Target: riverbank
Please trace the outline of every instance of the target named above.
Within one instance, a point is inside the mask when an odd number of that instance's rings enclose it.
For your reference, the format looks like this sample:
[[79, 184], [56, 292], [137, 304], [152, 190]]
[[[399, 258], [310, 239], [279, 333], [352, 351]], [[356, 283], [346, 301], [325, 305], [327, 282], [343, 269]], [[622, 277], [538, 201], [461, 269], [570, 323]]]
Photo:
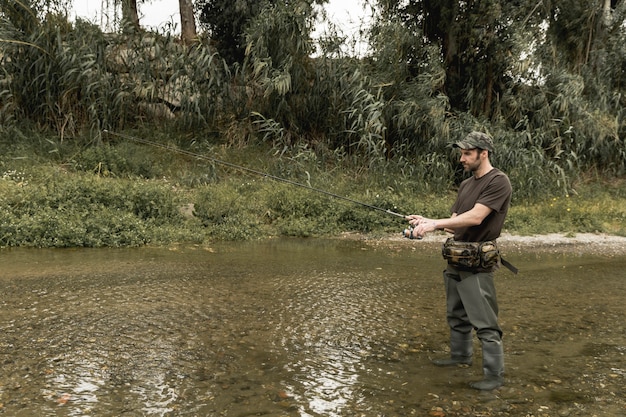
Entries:
[[503, 250], [511, 251], [516, 250], [522, 251], [535, 250], [542, 252], [556, 252], [583, 253], [597, 255], [626, 255], [626, 237], [613, 235], [588, 233], [566, 234], [551, 233], [546, 235], [524, 236], [519, 236], [508, 234], [503, 235], [499, 240]]
[[[38, 142], [17, 144], [0, 140], [3, 150], [0, 161], [0, 247], [31, 247], [44, 248], [169, 246], [179, 244], [209, 245], [223, 241], [245, 241], [283, 237], [298, 238], [362, 235], [364, 239], [403, 240], [399, 233], [408, 224], [397, 213], [416, 213], [435, 218], [447, 217], [456, 195], [450, 177], [441, 183], [427, 183], [393, 165], [365, 171], [345, 160], [321, 165], [314, 159], [294, 166], [292, 160], [268, 154], [266, 147], [223, 148], [208, 144], [202, 152], [262, 172], [268, 172], [290, 183], [209, 166], [206, 161], [156, 151], [147, 153], [145, 148], [131, 143], [114, 143], [83, 149], [76, 144], [59, 144], [58, 151], [42, 154]], [[626, 178], [593, 178], [578, 181], [566, 189], [544, 189], [539, 196], [526, 195], [523, 188], [515, 195], [504, 226], [510, 234], [499, 239], [504, 252], [522, 249], [584, 251], [615, 254], [626, 252]], [[444, 235], [434, 234], [422, 242], [440, 242]]]
[[[626, 237], [614, 235], [595, 233], [551, 233], [540, 235], [517, 235], [509, 233], [503, 233], [498, 242], [503, 253], [524, 252], [563, 253], [575, 253], [595, 255], [614, 256], [626, 255]], [[441, 233], [429, 234], [421, 240], [411, 240], [404, 238], [398, 234], [390, 235], [383, 237], [376, 237], [351, 233], [341, 234], [341, 238], [361, 240], [378, 245], [425, 245], [439, 247], [447, 235]]]

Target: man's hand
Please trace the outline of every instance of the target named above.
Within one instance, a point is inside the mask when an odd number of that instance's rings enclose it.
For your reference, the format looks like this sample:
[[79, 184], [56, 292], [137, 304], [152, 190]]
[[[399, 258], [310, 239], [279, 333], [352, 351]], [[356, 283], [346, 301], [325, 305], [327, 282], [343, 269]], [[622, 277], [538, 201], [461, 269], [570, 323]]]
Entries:
[[415, 226], [419, 224], [420, 222], [421, 221], [425, 219], [423, 216], [417, 215], [407, 215], [406, 218], [411, 226]]
[[422, 218], [420, 222], [415, 226], [413, 230], [413, 234], [422, 237], [427, 233], [437, 230], [437, 224], [435, 220], [430, 219]]
[[431, 219], [418, 215], [410, 215], [405, 217], [409, 220], [409, 223], [413, 228], [411, 232], [411, 237], [421, 239], [426, 233], [431, 232], [437, 229], [437, 225], [436, 220]]

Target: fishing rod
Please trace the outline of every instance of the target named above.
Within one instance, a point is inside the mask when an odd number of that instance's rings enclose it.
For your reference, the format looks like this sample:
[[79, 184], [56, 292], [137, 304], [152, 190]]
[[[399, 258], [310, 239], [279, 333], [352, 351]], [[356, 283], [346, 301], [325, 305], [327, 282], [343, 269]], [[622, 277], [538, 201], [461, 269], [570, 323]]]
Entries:
[[225, 161], [212, 157], [203, 155], [152, 141], [128, 135], [113, 132], [106, 130], [102, 132], [115, 136], [143, 144], [163, 149], [184, 155], [200, 159], [209, 161], [242, 171], [255, 174], [267, 178], [320, 193], [334, 198], [346, 201], [365, 207], [386, 213], [406, 220], [406, 216], [396, 212], [356, 200], [308, 185], [266, 173], [246, 167]]

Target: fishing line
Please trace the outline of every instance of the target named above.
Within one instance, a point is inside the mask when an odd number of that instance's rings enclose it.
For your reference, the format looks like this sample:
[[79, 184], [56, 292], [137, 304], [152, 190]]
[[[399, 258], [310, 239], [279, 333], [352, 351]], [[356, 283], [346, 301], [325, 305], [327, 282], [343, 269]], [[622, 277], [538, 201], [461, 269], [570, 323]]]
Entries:
[[256, 170], [211, 157], [195, 153], [174, 147], [162, 144], [152, 141], [128, 135], [113, 132], [106, 130], [102, 132], [139, 143], [156, 147], [184, 155], [200, 159], [209, 161], [242, 171], [250, 173], [274, 180], [278, 182], [282, 182], [326, 195], [334, 198], [346, 201], [375, 210], [384, 212], [388, 214], [406, 219], [406, 216], [384, 208], [372, 205], [356, 200], [305, 184], [276, 176]]

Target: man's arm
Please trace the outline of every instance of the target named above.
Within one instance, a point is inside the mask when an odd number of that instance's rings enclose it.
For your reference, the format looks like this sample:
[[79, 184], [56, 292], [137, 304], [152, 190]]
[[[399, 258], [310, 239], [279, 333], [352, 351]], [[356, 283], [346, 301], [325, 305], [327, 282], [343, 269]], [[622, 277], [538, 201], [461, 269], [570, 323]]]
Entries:
[[460, 227], [468, 227], [480, 225], [487, 216], [491, 213], [492, 209], [482, 204], [478, 203], [470, 210], [458, 215], [455, 212], [450, 218], [444, 219], [431, 219], [416, 215], [412, 215], [406, 216], [410, 224], [414, 227], [413, 234], [417, 236], [424, 236], [424, 234], [439, 229], [450, 231]]

